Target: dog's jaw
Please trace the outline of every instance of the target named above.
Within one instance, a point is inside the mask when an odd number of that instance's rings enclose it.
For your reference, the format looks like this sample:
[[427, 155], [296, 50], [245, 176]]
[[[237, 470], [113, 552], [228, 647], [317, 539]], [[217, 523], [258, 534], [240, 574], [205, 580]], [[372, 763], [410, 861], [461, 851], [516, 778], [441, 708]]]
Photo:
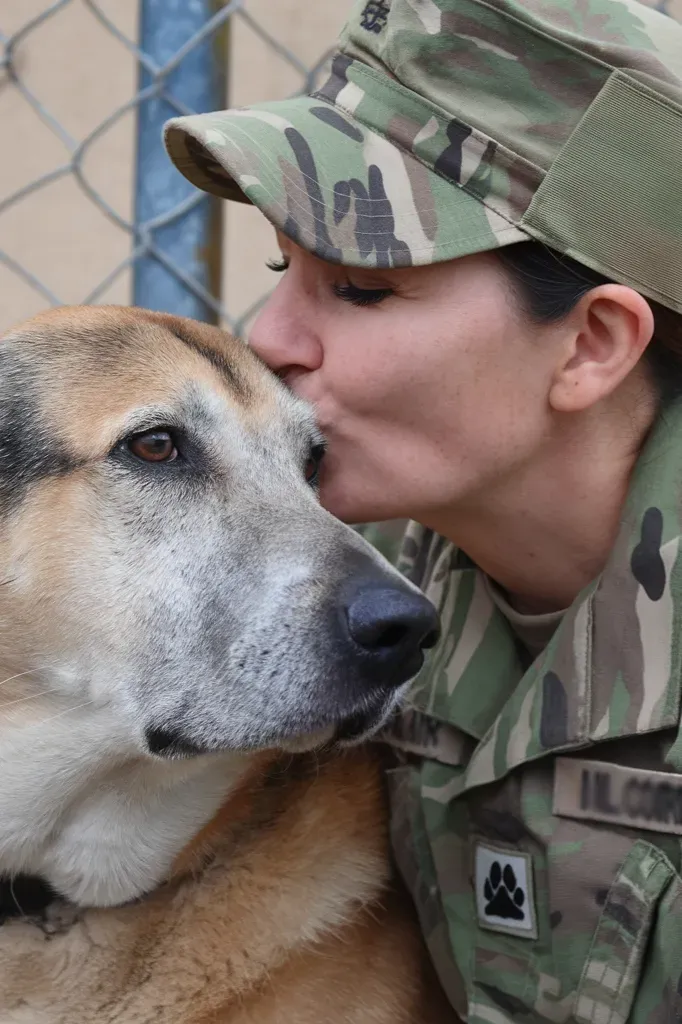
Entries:
[[47, 702], [42, 715], [33, 710], [30, 720], [14, 721], [4, 718], [0, 727], [0, 769], [4, 782], [0, 795], [0, 873], [5, 874], [26, 873], [40, 876], [67, 900], [81, 906], [108, 906], [124, 904], [152, 890], [169, 878], [174, 861], [229, 797], [251, 765], [250, 755], [226, 754], [163, 762], [141, 755], [131, 744], [130, 727], [110, 709], [88, 707], [64, 715]]

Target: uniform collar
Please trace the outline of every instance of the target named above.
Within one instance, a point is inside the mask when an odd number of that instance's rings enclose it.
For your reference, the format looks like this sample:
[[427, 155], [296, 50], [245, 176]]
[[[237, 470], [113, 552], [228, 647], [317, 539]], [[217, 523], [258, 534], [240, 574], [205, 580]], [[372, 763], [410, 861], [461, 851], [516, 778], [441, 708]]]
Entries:
[[442, 612], [443, 638], [415, 686], [412, 698], [414, 707], [469, 734], [478, 742], [462, 779], [462, 790], [497, 780], [519, 765], [551, 753], [576, 749], [598, 741], [633, 736], [679, 725], [680, 707], [682, 612], [682, 564], [679, 555], [682, 506], [682, 404], [670, 404], [655, 425], [635, 467], [617, 539], [603, 572], [582, 592], [566, 613], [547, 649], [528, 667], [507, 621], [491, 599], [479, 570], [441, 537], [432, 539], [425, 590]]

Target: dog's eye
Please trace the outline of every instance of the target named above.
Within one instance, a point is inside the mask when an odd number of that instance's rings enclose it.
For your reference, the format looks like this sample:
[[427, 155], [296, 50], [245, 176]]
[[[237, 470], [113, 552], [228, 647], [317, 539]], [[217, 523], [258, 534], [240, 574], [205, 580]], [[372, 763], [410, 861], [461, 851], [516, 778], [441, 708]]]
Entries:
[[157, 430], [139, 434], [128, 440], [128, 447], [131, 453], [141, 460], [148, 462], [168, 462], [173, 460], [179, 455], [173, 439], [169, 431]]
[[318, 482], [319, 470], [320, 466], [325, 450], [325, 445], [320, 443], [312, 447], [310, 454], [305, 467], [305, 474], [306, 482], [311, 486], [316, 486]]

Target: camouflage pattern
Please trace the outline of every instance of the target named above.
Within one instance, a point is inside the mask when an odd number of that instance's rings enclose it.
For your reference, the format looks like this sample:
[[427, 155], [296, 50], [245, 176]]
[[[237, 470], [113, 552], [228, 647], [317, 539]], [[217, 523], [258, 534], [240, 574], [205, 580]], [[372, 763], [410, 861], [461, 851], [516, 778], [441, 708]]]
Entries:
[[[404, 545], [402, 566], [440, 608], [444, 637], [414, 686], [409, 713], [386, 733], [404, 763], [391, 773], [393, 840], [397, 860], [415, 899], [436, 968], [455, 1009], [470, 1024], [579, 1021], [588, 1024], [663, 1024], [682, 1019], [682, 814], [667, 807], [650, 829], [553, 813], [553, 790], [561, 758], [637, 769], [682, 788], [682, 645], [682, 402], [667, 408], [640, 457], [623, 514], [620, 532], [604, 572], [575, 600], [544, 652], [532, 663], [492, 600], [479, 570], [448, 542], [413, 524]], [[483, 928], [475, 903], [472, 857], [479, 842], [532, 858], [537, 939]], [[670, 783], [662, 791], [670, 801]]]
[[682, 0], [642, 0], [647, 6], [652, 7], [682, 23]]
[[682, 163], [682, 28], [649, 5], [630, 0], [359, 0], [344, 30], [328, 81], [312, 96], [171, 120], [166, 127], [166, 144], [173, 162], [196, 186], [224, 197], [252, 201], [287, 235], [325, 260], [346, 265], [400, 266], [441, 261], [535, 237], [675, 309], [682, 311], [682, 207], [679, 201], [679, 168]]

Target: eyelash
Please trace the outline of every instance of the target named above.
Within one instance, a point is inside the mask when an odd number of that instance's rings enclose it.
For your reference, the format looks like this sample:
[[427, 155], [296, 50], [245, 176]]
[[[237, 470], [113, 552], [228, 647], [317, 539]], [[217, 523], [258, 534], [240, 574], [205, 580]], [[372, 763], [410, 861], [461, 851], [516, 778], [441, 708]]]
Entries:
[[[393, 294], [393, 290], [389, 288], [377, 289], [364, 289], [350, 283], [332, 285], [333, 292], [336, 297], [357, 306], [364, 307], [377, 304]], [[276, 260], [272, 259], [266, 262], [267, 267], [274, 272], [279, 273], [285, 272], [289, 266], [289, 262], [285, 259]]]
[[389, 288], [377, 289], [366, 289], [360, 288], [350, 283], [344, 284], [334, 284], [332, 287], [333, 292], [338, 298], [351, 303], [357, 306], [363, 307], [377, 304], [393, 294], [393, 290]]

